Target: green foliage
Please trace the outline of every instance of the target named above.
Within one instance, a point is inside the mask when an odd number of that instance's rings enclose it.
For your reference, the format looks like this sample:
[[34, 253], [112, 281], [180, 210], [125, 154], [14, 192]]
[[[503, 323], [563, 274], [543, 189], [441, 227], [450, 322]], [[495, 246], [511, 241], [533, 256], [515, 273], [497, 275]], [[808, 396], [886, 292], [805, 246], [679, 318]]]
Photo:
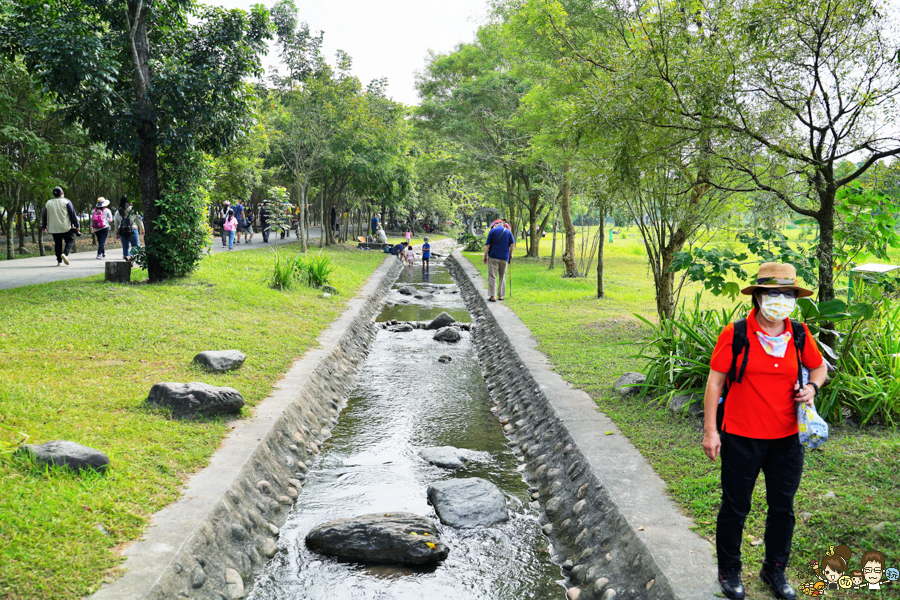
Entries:
[[292, 288], [296, 279], [296, 268], [295, 261], [288, 258], [278, 252], [274, 252], [274, 259], [272, 272], [268, 282], [270, 287], [280, 290], [284, 290]]
[[781, 232], [759, 229], [755, 235], [743, 233], [739, 235], [740, 241], [745, 244], [750, 253], [727, 248], [718, 249], [714, 248], [696, 247], [690, 251], [685, 251], [676, 253], [669, 270], [675, 272], [685, 271], [689, 280], [703, 283], [705, 288], [717, 296], [724, 294], [735, 300], [742, 286], [728, 278], [733, 278], [745, 282], [755, 279], [757, 269], [752, 267], [749, 273], [744, 267], [748, 265], [758, 266], [758, 262], [747, 262], [751, 253], [763, 262], [776, 262], [792, 264], [796, 269], [799, 278], [815, 288], [817, 262], [807, 254], [795, 249]]
[[0, 455], [12, 453], [29, 439], [29, 435], [14, 428], [4, 425], [0, 422]]
[[207, 222], [208, 197], [205, 191], [209, 163], [200, 153], [194, 153], [188, 156], [182, 155], [178, 165], [173, 165], [165, 171], [164, 189], [157, 202], [161, 212], [156, 221], [156, 235], [143, 246], [135, 250], [134, 262], [146, 270], [151, 260], [156, 259], [167, 279], [185, 277], [196, 269], [203, 257], [203, 252], [210, 247], [212, 233]]
[[474, 252], [483, 251], [485, 246], [485, 242], [483, 238], [471, 234], [467, 229], [463, 229], [457, 238], [457, 242], [464, 246], [463, 251], [470, 252]]
[[321, 287], [329, 282], [329, 278], [334, 271], [335, 267], [329, 257], [319, 253], [313, 254], [301, 254], [296, 257], [294, 263], [294, 268], [297, 279], [308, 286], [317, 288]]
[[703, 393], [709, 372], [712, 353], [722, 329], [728, 324], [745, 316], [747, 309], [746, 304], [739, 304], [730, 309], [701, 309], [701, 293], [696, 293], [692, 306], [686, 310], [684, 301], [672, 319], [662, 318], [657, 325], [639, 315], [635, 315], [652, 328], [652, 333], [642, 343], [644, 348], [636, 357], [644, 360], [644, 372], [646, 376], [643, 393], [651, 395], [663, 405], [675, 394]]

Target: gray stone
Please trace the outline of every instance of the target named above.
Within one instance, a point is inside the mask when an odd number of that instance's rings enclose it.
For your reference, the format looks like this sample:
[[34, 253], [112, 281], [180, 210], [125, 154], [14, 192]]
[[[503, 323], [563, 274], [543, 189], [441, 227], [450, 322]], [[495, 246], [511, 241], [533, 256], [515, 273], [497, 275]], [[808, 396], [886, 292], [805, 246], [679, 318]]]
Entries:
[[619, 377], [614, 384], [613, 388], [616, 392], [625, 397], [631, 397], [638, 396], [641, 392], [643, 388], [637, 387], [626, 387], [635, 384], [642, 384], [647, 380], [644, 374], [632, 372], [628, 372]]
[[216, 387], [204, 383], [196, 382], [186, 384], [165, 382], [156, 384], [152, 387], [147, 400], [149, 406], [171, 408], [173, 418], [186, 419], [200, 418], [239, 413], [245, 402], [241, 394], [232, 388], [226, 387]]
[[196, 589], [201, 587], [205, 584], [207, 576], [202, 566], [197, 566], [193, 571], [191, 577], [191, 583], [192, 587]]
[[433, 483], [427, 489], [428, 500], [434, 507], [442, 523], [456, 527], [467, 528], [491, 525], [508, 520], [506, 501], [501, 491], [493, 484], [483, 479], [477, 478], [452, 479]]
[[246, 359], [246, 355], [238, 350], [226, 350], [222, 351], [205, 351], [198, 354], [194, 357], [193, 362], [208, 371], [213, 372], [226, 372], [240, 368]]
[[442, 312], [427, 325], [427, 329], [432, 330], [436, 330], [441, 329], [450, 325], [456, 322], [455, 318], [446, 312]]
[[835, 499], [836, 495], [834, 491], [829, 491], [822, 497], [825, 499]]
[[670, 412], [674, 414], [685, 414], [691, 416], [698, 417], [703, 415], [703, 394], [682, 394], [673, 396], [670, 400], [667, 406]]
[[271, 538], [266, 538], [262, 545], [260, 549], [261, 554], [262, 554], [268, 558], [273, 558], [277, 552], [277, 545], [275, 541]]
[[30, 252], [26, 247], [22, 246], [16, 249], [16, 252], [21, 255], [31, 254], [30, 253]]
[[439, 341], [453, 343], [458, 342], [461, 338], [460, 332], [456, 328], [450, 327], [446, 327], [437, 331], [437, 332], [433, 337], [434, 340]]
[[463, 456], [457, 448], [449, 446], [442, 446], [440, 447], [433, 447], [425, 448], [419, 451], [419, 456], [431, 464], [440, 467], [450, 469], [457, 469], [463, 466], [469, 460]]
[[445, 363], [453, 361], [451, 356], [446, 354], [442, 354], [442, 355], [438, 357], [438, 362]]
[[339, 294], [338, 290], [334, 287], [330, 285], [323, 285], [321, 289], [325, 293], [327, 293], [333, 295], [339, 295]]
[[306, 544], [312, 550], [343, 559], [371, 563], [417, 565], [437, 563], [447, 558], [450, 549], [440, 540], [436, 525], [428, 518], [408, 512], [365, 514], [358, 517], [333, 520], [314, 527], [306, 536]]
[[403, 295], [406, 295], [413, 296], [416, 294], [416, 290], [413, 288], [409, 286], [404, 286], [399, 289], [399, 293]]
[[225, 568], [226, 596], [229, 600], [238, 600], [245, 597], [244, 585], [242, 577], [237, 570], [230, 568]]
[[99, 472], [105, 472], [110, 463], [109, 458], [102, 452], [71, 441], [56, 440], [37, 445], [26, 444], [20, 447], [16, 452], [27, 456], [38, 463], [46, 465], [55, 465], [76, 472], [84, 470], [93, 470]]
[[410, 332], [414, 329], [412, 325], [408, 323], [403, 323], [398, 325], [392, 326], [388, 328], [388, 331], [393, 332], [401, 333]]

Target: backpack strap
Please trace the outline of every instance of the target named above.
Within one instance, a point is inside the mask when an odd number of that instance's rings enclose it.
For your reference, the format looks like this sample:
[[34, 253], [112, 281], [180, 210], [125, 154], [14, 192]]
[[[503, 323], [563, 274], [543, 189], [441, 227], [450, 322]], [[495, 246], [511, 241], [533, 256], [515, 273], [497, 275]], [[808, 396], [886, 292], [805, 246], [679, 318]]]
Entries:
[[803, 368], [802, 359], [802, 354], [806, 339], [806, 328], [802, 323], [791, 319], [792, 335], [797, 356], [798, 368], [798, 381], [799, 389], [803, 388], [802, 372]]
[[[735, 322], [733, 334], [732, 347], [732, 362], [728, 377], [729, 381], [738, 383], [742, 383], [742, 378], [748, 364], [749, 352], [749, 344], [747, 323], [746, 319], [741, 319]], [[743, 358], [739, 372], [737, 369], [737, 358], [743, 351]]]

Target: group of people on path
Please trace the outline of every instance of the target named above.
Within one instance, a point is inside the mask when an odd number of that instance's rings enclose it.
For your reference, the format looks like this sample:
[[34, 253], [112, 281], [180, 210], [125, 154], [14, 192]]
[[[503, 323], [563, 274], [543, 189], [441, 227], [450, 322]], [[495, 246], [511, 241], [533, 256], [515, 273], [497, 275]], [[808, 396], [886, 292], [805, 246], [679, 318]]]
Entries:
[[[106, 257], [106, 243], [113, 227], [117, 238], [121, 241], [124, 260], [130, 260], [134, 248], [140, 247], [140, 236], [144, 231], [143, 221], [135, 212], [127, 196], [123, 196], [115, 216], [109, 209], [110, 202], [101, 196], [91, 213], [90, 222], [91, 233], [95, 235], [98, 243], [96, 259], [100, 260]], [[48, 200], [42, 212], [41, 227], [44, 232], [52, 235], [54, 242], [54, 250], [58, 266], [70, 264], [68, 257], [74, 246], [75, 238], [81, 235], [81, 226], [72, 202], [65, 197], [64, 190], [60, 187], [54, 187], [52, 199]]]
[[[222, 246], [232, 250], [235, 243], [241, 243], [240, 238], [243, 234], [243, 243], [247, 244], [251, 243], [255, 232], [253, 228], [254, 217], [251, 206], [246, 207], [239, 201], [232, 207], [230, 201], [226, 200], [221, 215], [220, 224], [222, 228]], [[264, 214], [263, 231], [263, 242], [268, 244], [268, 210], [264, 204], [261, 214], [261, 221]]]

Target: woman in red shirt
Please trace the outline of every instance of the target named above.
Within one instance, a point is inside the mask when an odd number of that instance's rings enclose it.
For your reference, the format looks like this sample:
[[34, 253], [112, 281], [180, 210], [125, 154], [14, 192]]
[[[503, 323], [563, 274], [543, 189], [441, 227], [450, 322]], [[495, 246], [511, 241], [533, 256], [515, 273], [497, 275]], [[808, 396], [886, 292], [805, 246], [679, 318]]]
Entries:
[[826, 380], [826, 366], [808, 328], [801, 358], [803, 365], [809, 369], [809, 383], [801, 387], [798, 378], [799, 367], [789, 318], [798, 297], [812, 296], [813, 292], [798, 286], [795, 268], [791, 264], [763, 263], [755, 284], [741, 290], [752, 297], [753, 308], [746, 321], [749, 346], [738, 357], [738, 369], [746, 353], [750, 353], [741, 382], [731, 382], [725, 404], [721, 434], [717, 428], [716, 417], [718, 405], [733, 359], [734, 323], [725, 327], [713, 352], [704, 399], [705, 433], [702, 445], [706, 455], [713, 461], [721, 454], [722, 503], [718, 514], [716, 539], [719, 580], [726, 597], [739, 600], [745, 597], [741, 576], [741, 543], [744, 523], [751, 507], [751, 493], [761, 469], [765, 475], [767, 512], [765, 535], [765, 559], [759, 577], [772, 588], [776, 598], [793, 600], [797, 595], [785, 577], [785, 569], [789, 558], [794, 524], [793, 499], [799, 485], [805, 451], [798, 438], [797, 402], [812, 406], [819, 388]]

